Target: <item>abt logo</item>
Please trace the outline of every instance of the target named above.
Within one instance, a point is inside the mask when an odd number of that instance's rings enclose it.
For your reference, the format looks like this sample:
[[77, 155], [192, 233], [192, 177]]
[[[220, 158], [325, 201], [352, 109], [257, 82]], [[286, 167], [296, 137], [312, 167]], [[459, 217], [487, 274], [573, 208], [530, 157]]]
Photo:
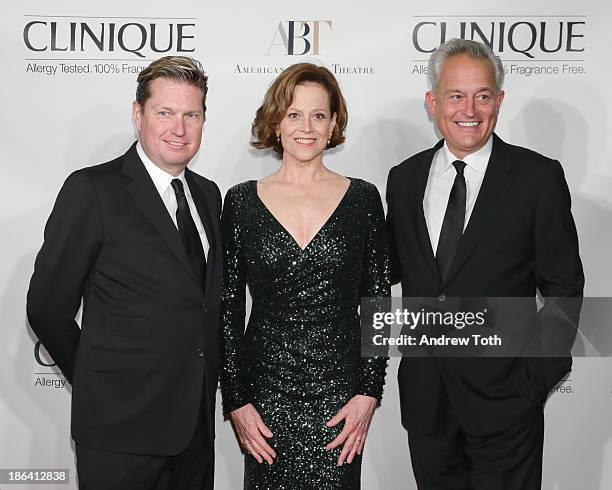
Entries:
[[332, 20], [312, 20], [304, 21], [292, 20], [290, 21], [281, 21], [278, 25], [266, 54], [270, 55], [273, 50], [281, 51], [286, 55], [297, 55], [299, 56], [309, 54], [316, 55], [320, 55], [320, 35], [322, 25], [327, 29], [332, 29]]

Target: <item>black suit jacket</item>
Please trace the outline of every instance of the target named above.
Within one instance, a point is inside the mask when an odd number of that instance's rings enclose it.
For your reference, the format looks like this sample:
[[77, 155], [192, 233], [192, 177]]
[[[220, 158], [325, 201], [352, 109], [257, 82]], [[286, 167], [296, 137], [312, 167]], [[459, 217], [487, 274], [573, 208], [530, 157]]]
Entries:
[[[527, 149], [509, 145], [493, 134], [493, 149], [478, 197], [447, 277], [443, 280], [439, 275], [423, 212], [423, 199], [434, 154], [443, 145], [441, 140], [435, 147], [417, 154], [391, 169], [387, 186], [388, 220], [394, 282], [401, 280], [403, 297], [535, 297], [537, 288], [544, 297], [581, 297], [584, 281], [576, 230], [570, 208], [570, 195], [560, 163]], [[571, 367], [571, 356], [552, 358], [494, 358], [464, 359], [403, 358], [398, 372], [403, 425], [426, 433], [433, 430], [441, 381], [446, 388], [452, 407], [462, 425], [473, 435], [492, 433], [511, 426], [532, 410], [541, 408], [548, 391]], [[579, 308], [571, 313], [576, 324]]]
[[[37, 257], [28, 293], [27, 310], [30, 325], [64, 374], [72, 383], [72, 436], [77, 443], [93, 449], [142, 454], [171, 455], [181, 452], [192, 438], [201, 403], [206, 412], [210, 438], [214, 439], [214, 411], [219, 365], [219, 311], [222, 259], [218, 225], [221, 203], [220, 191], [213, 182], [186, 169], [186, 178], [210, 243], [204, 294], [195, 277], [179, 233], [140, 158], [134, 144], [125, 155], [107, 163], [79, 170], [70, 175], [62, 187], [46, 226], [44, 243]], [[82, 299], [83, 305], [81, 330], [74, 319]]]

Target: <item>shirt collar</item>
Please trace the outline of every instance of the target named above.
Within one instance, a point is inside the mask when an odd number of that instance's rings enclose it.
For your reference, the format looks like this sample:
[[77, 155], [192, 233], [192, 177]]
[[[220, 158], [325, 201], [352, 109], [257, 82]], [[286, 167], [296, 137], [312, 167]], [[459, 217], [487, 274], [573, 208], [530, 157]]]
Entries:
[[[487, 168], [492, 151], [493, 143], [493, 139], [491, 135], [483, 147], [475, 152], [467, 155], [461, 160], [469, 167], [479, 173], [484, 174]], [[441, 174], [451, 168], [453, 162], [459, 159], [450, 151], [445, 140], [441, 153]]]
[[163, 195], [171, 185], [171, 181], [175, 178], [180, 179], [183, 183], [186, 193], [190, 195], [188, 186], [185, 177], [185, 169], [176, 177], [166, 172], [152, 162], [146, 154], [140, 142], [137, 142], [136, 149], [138, 154], [153, 182], [159, 194]]

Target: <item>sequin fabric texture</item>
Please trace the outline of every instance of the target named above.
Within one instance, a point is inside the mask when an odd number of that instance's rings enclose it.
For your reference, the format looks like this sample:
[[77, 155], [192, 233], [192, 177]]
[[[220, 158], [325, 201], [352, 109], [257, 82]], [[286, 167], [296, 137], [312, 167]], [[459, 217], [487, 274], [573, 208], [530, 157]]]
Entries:
[[[384, 297], [390, 294], [388, 249], [383, 210], [378, 192], [373, 185], [358, 179], [351, 179], [348, 190], [329, 219], [303, 251], [259, 199], [255, 180], [232, 187], [226, 195], [222, 220], [222, 237], [225, 251], [222, 326], [222, 355], [224, 364], [221, 377], [224, 412], [228, 413], [248, 403], [254, 405], [274, 435], [268, 441], [278, 454], [273, 464], [260, 464], [250, 455], [245, 456], [244, 489], [360, 489], [361, 458], [356, 458], [351, 464], [337, 465], [340, 448], [327, 452], [324, 447], [334, 439], [343, 425], [328, 429], [324, 424], [357, 393], [381, 399], [387, 360], [383, 358], [361, 358], [358, 307], [362, 297]], [[245, 292], [247, 284], [253, 300], [252, 311], [245, 331]]]

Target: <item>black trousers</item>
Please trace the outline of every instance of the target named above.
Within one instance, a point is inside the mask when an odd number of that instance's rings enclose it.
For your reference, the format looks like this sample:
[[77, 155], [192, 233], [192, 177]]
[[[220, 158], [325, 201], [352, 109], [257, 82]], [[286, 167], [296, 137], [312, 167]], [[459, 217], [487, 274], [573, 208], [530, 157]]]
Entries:
[[76, 444], [77, 469], [80, 490], [212, 490], [214, 482], [214, 451], [206, 426], [206, 416], [201, 410], [193, 437], [187, 448], [180, 454], [172, 456], [164, 456], [129, 454], [93, 450]]
[[543, 409], [535, 410], [532, 417], [523, 419], [521, 423], [500, 432], [481, 436], [470, 435], [464, 431], [454, 415], [443, 382], [441, 388], [436, 426], [431, 434], [422, 434], [415, 430], [408, 430], [408, 436], [413, 470], [419, 490], [541, 490], [543, 440], [544, 432]]

